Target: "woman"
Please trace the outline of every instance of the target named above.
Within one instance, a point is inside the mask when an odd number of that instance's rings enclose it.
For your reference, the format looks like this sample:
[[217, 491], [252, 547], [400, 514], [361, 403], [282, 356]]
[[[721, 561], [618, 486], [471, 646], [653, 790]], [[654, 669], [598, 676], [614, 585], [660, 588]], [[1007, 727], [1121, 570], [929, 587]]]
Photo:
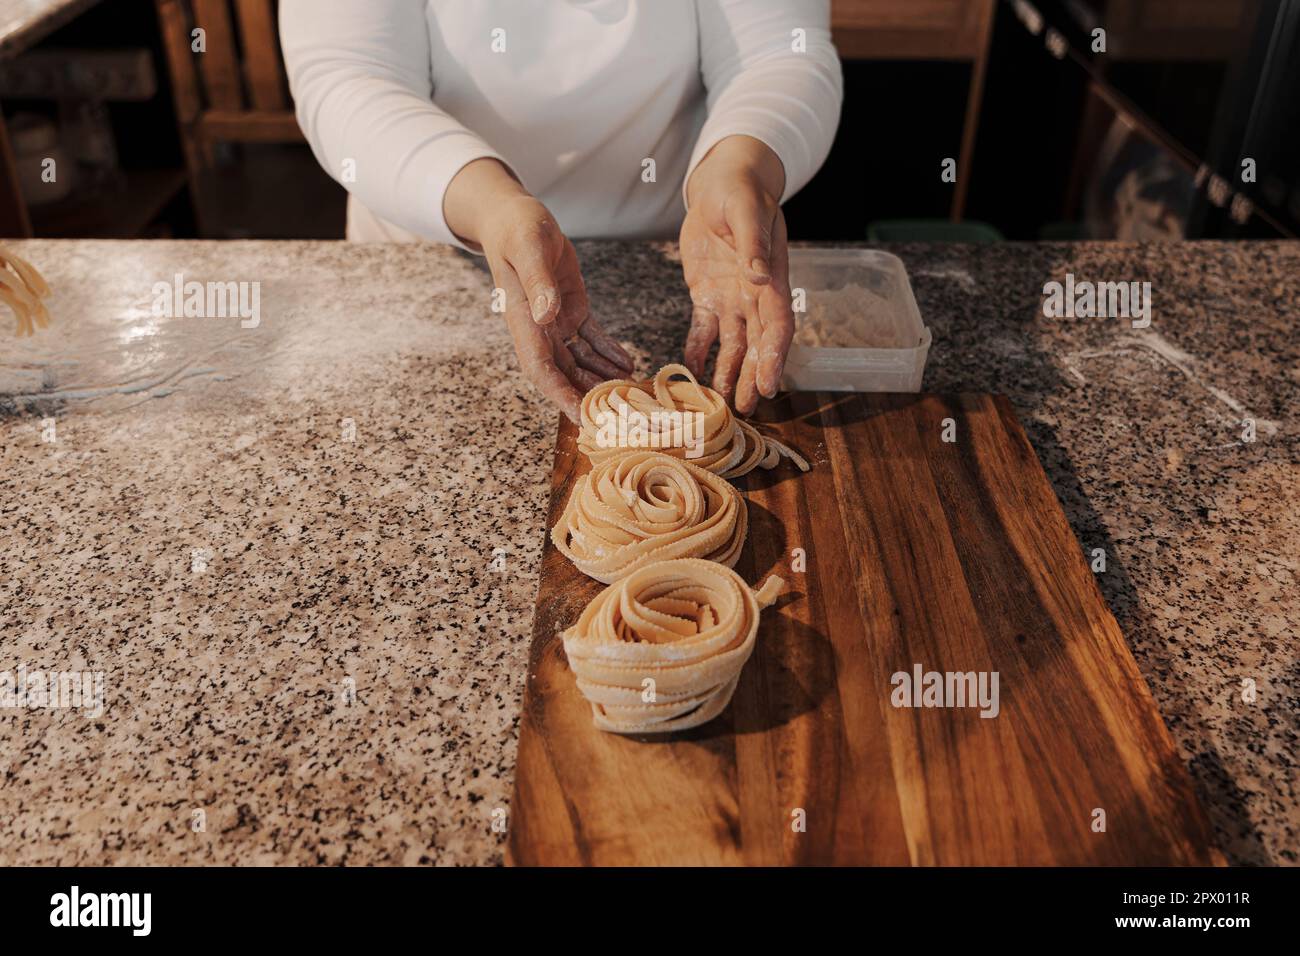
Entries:
[[839, 61], [829, 38], [829, 0], [282, 0], [283, 49], [300, 122], [321, 164], [350, 191], [348, 235], [355, 240], [434, 240], [483, 253], [505, 298], [505, 316], [525, 375], [572, 419], [588, 387], [632, 371], [628, 355], [591, 318], [576, 255], [569, 238], [664, 238], [678, 228], [684, 272], [694, 307], [685, 361], [701, 380], [710, 351], [718, 343], [713, 384], [744, 415], [776, 392], [792, 333], [785, 223], [779, 205], [808, 181], [826, 157], [837, 125], [842, 92]]

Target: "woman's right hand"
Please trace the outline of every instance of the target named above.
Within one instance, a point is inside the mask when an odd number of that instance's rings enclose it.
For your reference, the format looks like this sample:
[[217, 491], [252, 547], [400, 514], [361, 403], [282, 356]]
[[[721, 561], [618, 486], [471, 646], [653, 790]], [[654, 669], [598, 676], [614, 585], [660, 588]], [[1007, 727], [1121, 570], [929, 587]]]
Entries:
[[629, 356], [589, 313], [588, 300], [574, 248], [544, 205], [526, 192], [497, 160], [481, 159], [469, 164], [453, 179], [444, 197], [444, 214], [453, 232], [468, 244], [478, 245], [486, 256], [496, 287], [504, 292], [506, 320], [524, 375], [572, 420], [577, 422], [581, 398], [590, 388], [607, 379], [629, 377], [634, 366]]

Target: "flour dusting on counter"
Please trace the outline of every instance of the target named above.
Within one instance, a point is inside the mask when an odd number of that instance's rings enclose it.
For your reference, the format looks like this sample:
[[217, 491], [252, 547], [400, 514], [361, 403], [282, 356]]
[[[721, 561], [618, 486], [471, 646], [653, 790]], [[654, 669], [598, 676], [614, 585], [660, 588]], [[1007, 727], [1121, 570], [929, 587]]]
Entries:
[[[437, 247], [293, 242], [37, 242], [13, 244], [50, 280], [52, 322], [33, 339], [0, 341], [0, 388], [38, 400], [0, 404], [0, 602], [6, 667], [104, 672], [105, 712], [98, 720], [26, 710], [0, 720], [0, 840], [14, 864], [499, 863], [505, 838], [491, 828], [497, 809], [508, 814], [557, 416], [520, 376], [505, 324], [490, 312], [492, 280], [468, 257]], [[933, 278], [916, 283], [917, 304], [941, 343], [925, 373], [929, 392], [999, 391], [1013, 403], [1081, 547], [1106, 550], [1107, 572], [1095, 575], [1187, 764], [1232, 863], [1300, 863], [1290, 702], [1300, 693], [1289, 642], [1300, 613], [1294, 543], [1300, 536], [1294, 323], [1300, 312], [1300, 249], [1293, 243], [1195, 243], [1177, 247], [1094, 243], [895, 247], [914, 276], [937, 264], [969, 272], [985, 295]], [[690, 308], [671, 245], [577, 243], [592, 308], [618, 340], [638, 347], [642, 372], [679, 360]], [[1164, 335], [1197, 360], [1195, 380], [1146, 349], [1117, 349], [1126, 328], [1044, 321], [1040, 309], [1041, 277], [1067, 271], [1149, 276], [1167, 290]], [[262, 281], [260, 326], [150, 316], [150, 286], [180, 272], [201, 280]], [[1205, 390], [1206, 382], [1277, 429], [1244, 444], [1234, 407]], [[1060, 358], [1087, 351], [1087, 387], [1075, 387]], [[1258, 701], [1245, 704], [1235, 683], [1248, 674], [1259, 684]], [[194, 808], [207, 810], [207, 834], [189, 830]], [[1229, 299], [1250, 305], [1232, 311], [1206, 304]]]

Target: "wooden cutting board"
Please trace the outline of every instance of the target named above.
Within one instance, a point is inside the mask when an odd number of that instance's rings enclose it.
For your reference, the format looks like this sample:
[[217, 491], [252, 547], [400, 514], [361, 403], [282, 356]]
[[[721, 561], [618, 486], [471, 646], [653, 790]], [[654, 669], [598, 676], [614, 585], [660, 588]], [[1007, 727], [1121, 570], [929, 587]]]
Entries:
[[[756, 586], [774, 572], [788, 580], [787, 594], [762, 616], [758, 642], [729, 708], [712, 723], [675, 736], [630, 738], [599, 732], [567, 666], [559, 634], [603, 586], [580, 575], [548, 542], [543, 555], [509, 829], [508, 859], [516, 865], [779, 864], [949, 865], [1221, 864], [1182, 762], [1010, 403], [1000, 397], [802, 393], [767, 404], [757, 419], [814, 463], [806, 475], [787, 465], [739, 480], [751, 515], [748, 541], [736, 571]], [[902, 691], [892, 676], [918, 666], [925, 672], [972, 672], [998, 673], [998, 716], [982, 718], [978, 707], [895, 707]], [[558, 435], [548, 527], [557, 521], [575, 479], [589, 468], [566, 421]], [[807, 557], [803, 572], [792, 571], [797, 549]]]

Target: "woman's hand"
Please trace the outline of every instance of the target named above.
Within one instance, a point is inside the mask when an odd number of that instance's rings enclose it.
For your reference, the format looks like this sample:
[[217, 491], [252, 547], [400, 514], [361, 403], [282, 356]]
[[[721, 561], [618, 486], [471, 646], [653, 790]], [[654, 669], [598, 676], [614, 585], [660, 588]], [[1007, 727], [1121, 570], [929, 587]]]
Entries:
[[587, 297], [574, 248], [544, 205], [527, 193], [499, 162], [485, 158], [469, 164], [453, 179], [444, 197], [444, 216], [455, 234], [485, 253], [496, 287], [504, 291], [506, 319], [524, 375], [572, 420], [577, 422], [582, 395], [603, 380], [628, 377], [634, 365], [629, 357], [589, 314]]
[[689, 207], [679, 238], [684, 273], [694, 308], [685, 348], [686, 365], [700, 379], [715, 341], [719, 346], [712, 384], [743, 416], [754, 412], [759, 396], [775, 396], [794, 330], [789, 284], [787, 232], [778, 200], [784, 188], [784, 169], [777, 155], [762, 142], [746, 136], [733, 136], [720, 141], [696, 167], [686, 188]]

